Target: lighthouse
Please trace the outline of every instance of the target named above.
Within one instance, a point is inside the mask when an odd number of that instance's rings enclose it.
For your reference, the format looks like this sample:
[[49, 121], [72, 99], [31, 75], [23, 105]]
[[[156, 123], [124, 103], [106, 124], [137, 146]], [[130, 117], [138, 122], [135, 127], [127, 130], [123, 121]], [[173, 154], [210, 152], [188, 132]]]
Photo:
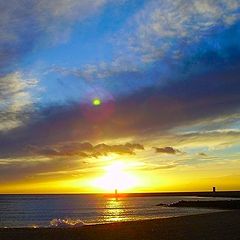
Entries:
[[115, 199], [118, 200], [118, 191], [119, 190], [115, 189]]

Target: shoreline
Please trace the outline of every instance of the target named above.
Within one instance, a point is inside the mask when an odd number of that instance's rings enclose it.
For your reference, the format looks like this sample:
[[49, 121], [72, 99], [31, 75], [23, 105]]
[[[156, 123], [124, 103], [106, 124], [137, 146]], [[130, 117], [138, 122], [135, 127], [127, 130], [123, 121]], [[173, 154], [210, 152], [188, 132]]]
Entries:
[[124, 239], [132, 240], [149, 239], [155, 240], [160, 238], [169, 240], [194, 239], [198, 240], [203, 239], [207, 240], [222, 239], [240, 239], [240, 233], [239, 229], [240, 221], [240, 210], [225, 211], [201, 214], [176, 217], [145, 220], [129, 221], [125, 222], [109, 223], [89, 225], [85, 225], [81, 227], [65, 228], [0, 228], [0, 240], [16, 240], [14, 239], [22, 240], [28, 239], [35, 240], [49, 240], [54, 239], [63, 240], [68, 239], [72, 240], [79, 239], [88, 240], [99, 239], [103, 240]]
[[[13, 230], [17, 230], [22, 229], [20, 230], [29, 229], [75, 229], [82, 228], [88, 226], [110, 225], [115, 224], [134, 223], [151, 221], [156, 220], [168, 219], [185, 217], [192, 216], [197, 216], [215, 213], [222, 212], [230, 211], [234, 211], [236, 209], [210, 209], [214, 211], [203, 212], [203, 213], [190, 214], [175, 216], [157, 217], [153, 218], [139, 219], [131, 220], [127, 220], [111, 222], [103, 222], [85, 223], [84, 221], [82, 226], [72, 226], [70, 225], [65, 227], [45, 226], [31, 226], [11, 227], [0, 227], [0, 232], [4, 229]], [[205, 210], [211, 210], [209, 209], [205, 208], [207, 209]], [[186, 208], [190, 208], [192, 207], [188, 207]]]

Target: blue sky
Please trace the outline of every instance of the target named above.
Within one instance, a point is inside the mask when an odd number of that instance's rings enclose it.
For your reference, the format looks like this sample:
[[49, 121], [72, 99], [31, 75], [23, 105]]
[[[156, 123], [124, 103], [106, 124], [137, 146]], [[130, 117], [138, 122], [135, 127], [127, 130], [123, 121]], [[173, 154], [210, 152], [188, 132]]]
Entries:
[[[50, 30], [40, 26], [37, 17], [47, 22], [48, 18], [41, 11], [38, 16], [30, 15], [28, 20], [23, 19], [23, 28], [19, 22], [14, 27], [21, 27], [15, 33], [16, 37], [21, 39], [16, 42], [16, 56], [20, 61], [13, 64], [16, 69], [22, 69], [24, 73], [38, 78], [39, 88], [44, 88], [44, 93], [40, 91], [41, 99], [37, 104], [52, 102], [78, 100], [81, 91], [85, 91], [86, 87], [102, 87], [112, 92], [117, 98], [118, 94], [130, 94], [135, 91], [150, 86], [160, 85], [172, 80], [183, 80], [195, 74], [201, 74], [208, 71], [213, 71], [219, 67], [226, 67], [232, 64], [233, 58], [239, 57], [235, 49], [231, 49], [232, 46], [239, 48], [238, 40], [239, 30], [238, 19], [239, 9], [236, 1], [230, 2], [223, 1], [216, 3], [205, 1], [201, 3], [195, 3], [195, 7], [189, 7], [185, 1], [178, 1], [174, 3], [167, 1], [152, 1], [148, 2], [142, 1], [119, 1], [115, 2], [109, 1], [97, 1], [86, 8], [85, 3], [79, 4], [71, 2], [69, 11], [61, 12], [62, 8], [52, 5], [49, 8], [53, 15], [50, 19]], [[84, 11], [87, 8], [86, 16], [81, 18], [70, 7]], [[33, 20], [33, 26], [25, 22]], [[56, 16], [56, 8], [61, 16]], [[76, 87], [79, 91], [72, 91]]]
[[[91, 156], [99, 153], [94, 146], [104, 143], [108, 146], [100, 150], [106, 154], [135, 154], [136, 146], [127, 144], [141, 144], [147, 152], [137, 156], [143, 163], [152, 157], [151, 165], [156, 155], [165, 151], [162, 162], [156, 164], [168, 166], [166, 156], [170, 156], [168, 150], [172, 148], [179, 159], [176, 163], [169, 161], [169, 166], [190, 166], [202, 162], [200, 158], [208, 158], [213, 165], [223, 163], [228, 158], [230, 166], [239, 167], [239, 116], [240, 90], [239, 75], [240, 53], [240, 0], [204, 0], [200, 1], [192, 0], [148, 0], [129, 1], [125, 0], [88, 0], [48, 1], [12, 0], [5, 2], [0, 0], [0, 98], [0, 143], [4, 146], [0, 151], [0, 156], [5, 165], [4, 171], [13, 174], [20, 168], [26, 169], [10, 181], [23, 181], [31, 171], [37, 176], [48, 169], [41, 165], [36, 168], [26, 166], [25, 158], [31, 158], [33, 162], [43, 158], [51, 164], [60, 158], [66, 158], [65, 146], [78, 146], [81, 158], [91, 162]], [[89, 142], [92, 146], [85, 151], [81, 149], [84, 142]], [[67, 155], [75, 158], [76, 149], [70, 148]], [[101, 100], [100, 106], [93, 106], [92, 101], [97, 98]], [[225, 175], [230, 176], [236, 174], [229, 170]], [[62, 167], [60, 160], [56, 167], [55, 171]], [[69, 172], [78, 168], [73, 164]], [[116, 146], [108, 147], [112, 141]], [[122, 146], [117, 150], [116, 143]]]

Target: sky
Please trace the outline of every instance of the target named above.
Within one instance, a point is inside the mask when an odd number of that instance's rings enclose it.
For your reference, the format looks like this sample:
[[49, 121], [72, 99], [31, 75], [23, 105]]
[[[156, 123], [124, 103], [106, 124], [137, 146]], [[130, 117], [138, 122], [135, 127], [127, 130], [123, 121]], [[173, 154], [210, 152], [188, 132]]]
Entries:
[[84, 193], [113, 191], [114, 186], [106, 183], [119, 181], [123, 191], [139, 192], [168, 191], [202, 191], [211, 190], [213, 185], [220, 190], [239, 190], [240, 186], [240, 24], [240, 0], [80, 0], [0, 0], [0, 175], [1, 193]]

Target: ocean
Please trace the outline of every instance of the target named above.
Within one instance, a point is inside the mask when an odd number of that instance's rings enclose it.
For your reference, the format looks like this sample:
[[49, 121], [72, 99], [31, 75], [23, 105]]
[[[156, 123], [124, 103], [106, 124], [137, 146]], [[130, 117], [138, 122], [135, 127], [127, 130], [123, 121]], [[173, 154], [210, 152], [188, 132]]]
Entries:
[[181, 200], [219, 200], [223, 198], [209, 198], [182, 196], [141, 197], [128, 197], [116, 199], [109, 197], [105, 197], [102, 195], [80, 195], [0, 195], [0, 227], [63, 227], [80, 226], [84, 224], [93, 224], [108, 223], [120, 221], [125, 221], [149, 219], [162, 218], [196, 214], [216, 211], [218, 210], [206, 209], [182, 208], [169, 208], [161, 206], [155, 206], [160, 203], [172, 203]]

